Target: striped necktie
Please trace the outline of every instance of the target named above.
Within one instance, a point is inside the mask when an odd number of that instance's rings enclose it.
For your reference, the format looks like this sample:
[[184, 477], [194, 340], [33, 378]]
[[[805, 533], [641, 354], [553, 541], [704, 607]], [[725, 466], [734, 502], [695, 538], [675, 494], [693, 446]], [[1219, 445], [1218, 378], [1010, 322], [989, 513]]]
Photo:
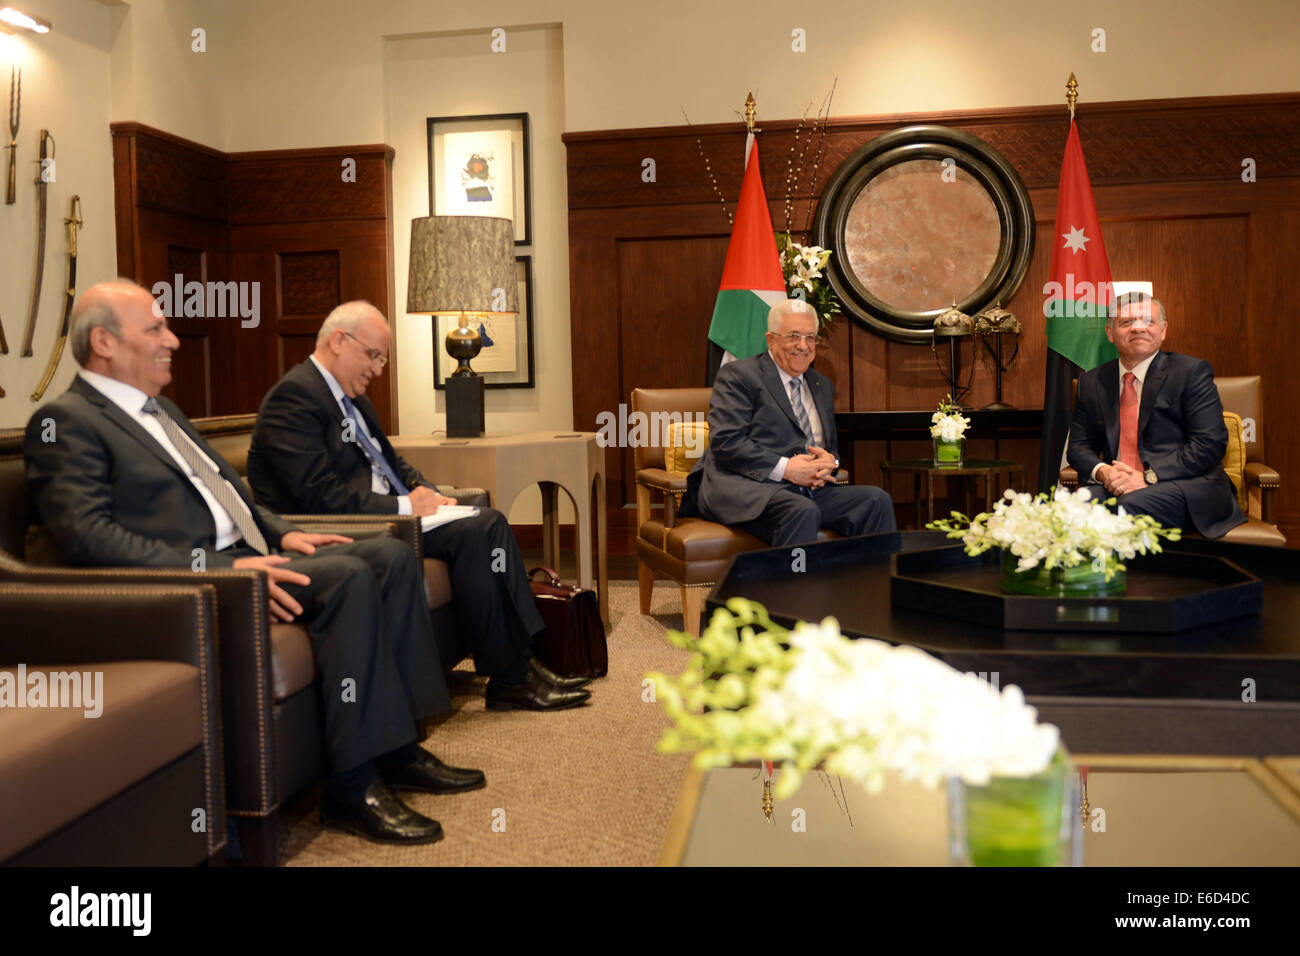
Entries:
[[814, 445], [814, 435], [810, 421], [802, 399], [802, 377], [791, 379], [790, 385], [791, 391], [791, 401], [797, 422], [804, 434], [808, 445]]
[[342, 403], [347, 416], [353, 422], [357, 443], [373, 466], [377, 467], [388, 483], [394, 495], [403, 496], [411, 494], [409, 488], [401, 481], [380, 450], [369, 437], [362, 425], [362, 418], [355, 405], [345, 393], [342, 397]]
[[261, 554], [269, 554], [267, 542], [249, 511], [244, 506], [237, 493], [205, 456], [199, 452], [188, 436], [162, 409], [154, 397], [149, 397], [143, 407], [143, 412], [155, 416], [177, 452], [229, 516], [247, 544]]

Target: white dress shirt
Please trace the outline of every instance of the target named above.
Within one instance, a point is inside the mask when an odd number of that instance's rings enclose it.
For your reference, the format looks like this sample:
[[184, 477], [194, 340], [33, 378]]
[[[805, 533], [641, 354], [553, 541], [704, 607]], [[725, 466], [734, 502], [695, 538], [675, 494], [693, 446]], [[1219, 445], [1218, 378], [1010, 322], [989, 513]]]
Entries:
[[[824, 448], [824, 437], [819, 414], [816, 408], [808, 381], [805, 376], [800, 376], [800, 396], [813, 432], [813, 443], [816, 447]], [[787, 396], [793, 408], [794, 399], [790, 384], [795, 379], [777, 364], [769, 349], [769, 357], [773, 357], [773, 363], [776, 367]], [[774, 481], [782, 481], [789, 461], [788, 457], [782, 456], [768, 477]]]
[[[1119, 363], [1119, 385], [1117, 397], [1117, 406], [1122, 399], [1124, 388], [1124, 378], [1126, 373], [1131, 372], [1135, 375], [1134, 386], [1138, 406], [1140, 410], [1143, 384], [1151, 363], [1157, 353], [1154, 353], [1130, 369], [1125, 367], [1121, 359]], [[1096, 476], [1099, 469], [1106, 463], [1102, 462], [1095, 466], [1090, 477], [1093, 481], [1097, 480]]]
[[[150, 396], [131, 385], [98, 373], [82, 369], [77, 373], [82, 379], [104, 395], [150, 434], [190, 479], [207, 504], [212, 513], [216, 531], [215, 549], [222, 550], [229, 547], [241, 538], [241, 533], [228, 513], [177, 450], [158, 418], [142, 410]], [[191, 440], [192, 449], [219, 471], [218, 464]], [[251, 520], [252, 514], [235, 491], [235, 498]]]
[[[343, 400], [345, 393], [335, 377], [312, 354], [309, 358], [323, 377], [344, 417], [349, 418]], [[372, 492], [385, 495], [391, 495], [393, 490], [380, 468], [372, 460], [370, 464], [372, 475]], [[409, 515], [413, 513], [409, 495], [398, 495], [397, 502], [399, 515]], [[378, 449], [382, 447], [366, 426], [363, 416], [358, 414], [355, 424], [371, 441], [372, 445]]]

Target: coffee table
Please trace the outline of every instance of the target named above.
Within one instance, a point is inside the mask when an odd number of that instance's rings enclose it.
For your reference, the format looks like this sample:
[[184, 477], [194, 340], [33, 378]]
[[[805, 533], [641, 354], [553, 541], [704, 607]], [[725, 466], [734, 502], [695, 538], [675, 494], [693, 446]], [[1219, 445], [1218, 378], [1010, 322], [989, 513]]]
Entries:
[[[800, 866], [815, 865], [947, 866], [949, 859], [946, 787], [931, 790], [891, 777], [880, 794], [870, 795], [856, 785], [817, 773], [809, 774], [793, 798], [775, 803], [772, 823], [761, 811], [761, 783], [756, 766], [688, 771], [659, 856], [660, 865]], [[1257, 760], [1208, 756], [1075, 755], [1077, 764], [1088, 767], [1089, 826], [1084, 830], [1084, 866], [1294, 866], [1300, 863], [1300, 797]]]
[[[913, 478], [913, 504], [916, 528], [921, 526], [921, 481], [925, 480], [927, 511], [927, 521], [934, 521], [934, 487], [936, 477], [960, 479], [964, 490], [966, 516], [972, 516], [973, 487], [977, 478], [983, 477], [984, 484], [985, 511], [991, 511], [994, 503], [1006, 485], [1013, 485], [1022, 476], [1023, 468], [1019, 463], [1001, 460], [965, 459], [961, 465], [935, 465], [931, 458], [881, 462], [882, 484], [893, 498], [893, 474], [911, 474]], [[999, 478], [1005, 474], [1005, 485]], [[1001, 485], [996, 492], [995, 485]]]

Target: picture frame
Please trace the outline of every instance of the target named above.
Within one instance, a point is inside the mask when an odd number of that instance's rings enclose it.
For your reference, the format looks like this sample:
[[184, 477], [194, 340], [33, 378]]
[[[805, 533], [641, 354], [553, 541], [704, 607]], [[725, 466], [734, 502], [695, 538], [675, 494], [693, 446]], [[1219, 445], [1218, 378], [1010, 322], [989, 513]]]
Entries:
[[[471, 367], [482, 376], [488, 389], [535, 388], [533, 271], [531, 254], [516, 256], [519, 311], [513, 318], [513, 326], [502, 326], [499, 319], [486, 323], [481, 331], [498, 344], [487, 346], [471, 362]], [[435, 315], [433, 343], [435, 390], [445, 390], [446, 380], [459, 365], [447, 352], [444, 344], [447, 335], [460, 321], [456, 315]], [[514, 346], [512, 355], [507, 349], [493, 354], [495, 350], [509, 344]]]
[[516, 246], [532, 245], [530, 124], [528, 112], [427, 118], [429, 194], [429, 215], [477, 215], [510, 218], [514, 224]]

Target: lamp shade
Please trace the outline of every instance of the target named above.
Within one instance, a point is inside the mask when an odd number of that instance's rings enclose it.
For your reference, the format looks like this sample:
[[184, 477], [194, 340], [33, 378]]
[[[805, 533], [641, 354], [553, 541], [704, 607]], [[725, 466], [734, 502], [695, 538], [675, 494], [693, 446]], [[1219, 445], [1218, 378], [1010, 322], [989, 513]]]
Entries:
[[507, 314], [518, 313], [518, 286], [513, 224], [510, 219], [472, 216], [434, 216], [412, 219], [409, 265], [407, 313], [441, 314], [480, 313]]

